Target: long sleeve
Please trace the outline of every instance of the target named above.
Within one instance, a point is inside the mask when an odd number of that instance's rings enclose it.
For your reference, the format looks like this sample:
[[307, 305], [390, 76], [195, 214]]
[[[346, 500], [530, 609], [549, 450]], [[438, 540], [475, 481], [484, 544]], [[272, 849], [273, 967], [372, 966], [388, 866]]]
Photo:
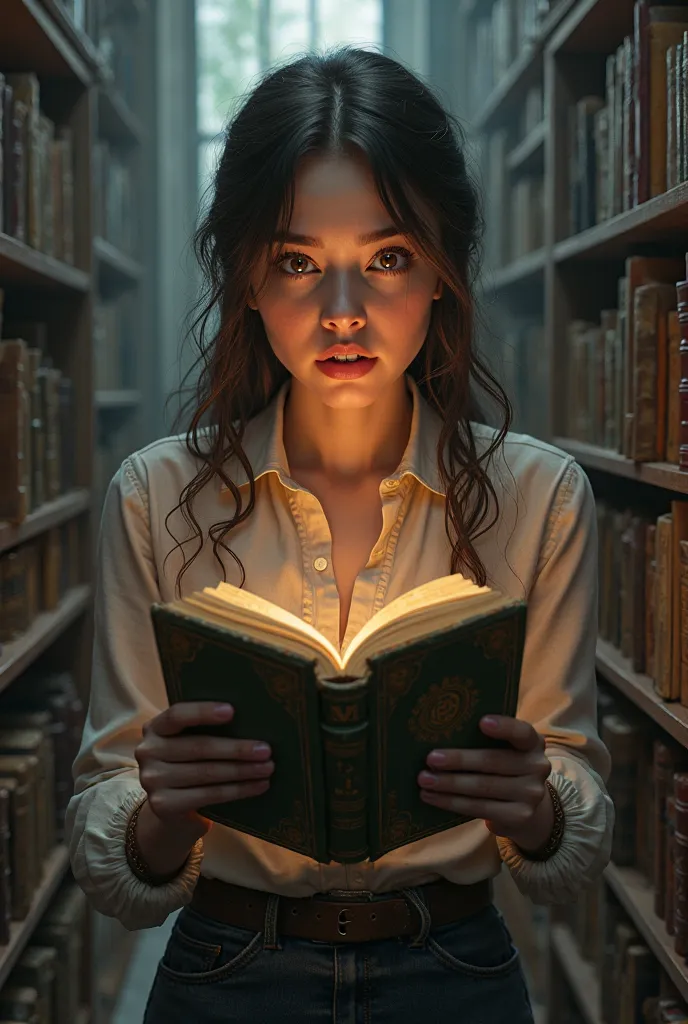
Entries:
[[552, 770], [550, 779], [561, 800], [566, 818], [565, 836], [558, 852], [545, 862], [527, 860], [512, 841], [498, 836], [499, 851], [520, 890], [538, 904], [573, 901], [579, 891], [595, 882], [609, 861], [615, 809], [605, 787], [610, 768], [610, 755], [597, 735], [595, 653], [597, 634], [598, 571], [597, 534], [594, 497], [588, 478], [577, 463], [572, 460], [565, 466], [550, 514], [536, 578], [528, 597], [528, 616], [518, 716], [530, 722], [545, 739]]
[[124, 850], [124, 836], [128, 818], [145, 793], [140, 784], [134, 749], [142, 735], [142, 724], [163, 710], [168, 704], [150, 617], [150, 604], [160, 600], [156, 571], [151, 549], [147, 493], [130, 460], [125, 461], [111, 483], [104, 504], [99, 544], [98, 575], [95, 603], [94, 644], [90, 699], [80, 751], [73, 765], [74, 791], [66, 812], [66, 834], [74, 877], [99, 912], [117, 918], [129, 930], [161, 925], [169, 914], [190, 901], [202, 860], [203, 840], [198, 841], [180, 875], [165, 885], [153, 887], [141, 882], [130, 870]]

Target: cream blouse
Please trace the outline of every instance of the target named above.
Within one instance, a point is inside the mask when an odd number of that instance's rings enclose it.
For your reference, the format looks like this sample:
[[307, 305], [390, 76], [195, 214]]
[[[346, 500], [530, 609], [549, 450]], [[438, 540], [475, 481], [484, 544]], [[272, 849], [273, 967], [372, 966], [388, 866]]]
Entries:
[[[387, 853], [374, 863], [325, 865], [217, 823], [195, 846], [187, 863], [175, 880], [158, 887], [147, 886], [132, 874], [123, 851], [127, 818], [144, 795], [134, 753], [145, 723], [168, 705], [149, 614], [150, 603], [175, 599], [175, 580], [183, 560], [164, 524], [197, 467], [181, 436], [158, 440], [126, 459], [110, 484], [103, 510], [95, 607], [95, 634], [90, 701], [80, 750], [73, 767], [75, 787], [65, 818], [73, 875], [98, 910], [134, 930], [161, 924], [170, 913], [190, 901], [198, 874], [293, 897], [336, 889], [386, 892], [445, 878], [462, 884], [493, 877], [505, 862], [521, 891], [538, 903], [567, 901], [598, 877], [609, 860], [614, 810], [604, 785], [610, 769], [610, 757], [596, 730], [597, 542], [594, 497], [587, 477], [570, 455], [529, 435], [511, 433], [488, 468], [501, 509], [497, 523], [474, 543], [488, 574], [487, 585], [529, 601], [518, 713], [544, 736], [554, 784], [566, 812], [566, 831], [560, 850], [546, 862], [527, 861], [511, 841], [495, 837], [478, 819]], [[271, 599], [315, 626], [336, 646], [339, 642], [339, 602], [331, 561], [331, 531], [318, 499], [290, 477], [282, 433], [287, 380], [268, 407], [248, 423], [243, 443], [256, 479], [256, 505], [249, 518], [229, 533], [227, 542], [245, 566], [246, 589]], [[377, 610], [410, 588], [450, 572], [451, 548], [444, 527], [445, 496], [439, 480], [435, 454], [440, 421], [407, 374], [413, 405], [411, 434], [399, 468], [379, 485], [384, 525], [368, 561], [356, 579], [343, 648]], [[218, 478], [204, 487], [193, 508], [206, 538], [200, 552], [183, 578], [183, 594], [215, 584], [223, 577], [207, 537], [209, 527], [232, 516], [235, 500]], [[494, 429], [471, 423], [479, 451], [489, 443]], [[227, 473], [248, 494], [248, 483], [242, 467], [233, 459]], [[168, 524], [178, 540], [191, 535], [177, 511]], [[233, 558], [222, 552], [228, 580], [238, 585], [241, 574]]]

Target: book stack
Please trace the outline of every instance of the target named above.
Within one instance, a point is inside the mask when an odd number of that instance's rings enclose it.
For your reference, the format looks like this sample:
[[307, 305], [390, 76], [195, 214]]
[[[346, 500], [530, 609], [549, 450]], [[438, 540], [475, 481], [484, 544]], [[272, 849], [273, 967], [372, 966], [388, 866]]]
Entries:
[[65, 523], [50, 529], [16, 547], [0, 552], [0, 642], [5, 643], [18, 639], [28, 630], [40, 613], [55, 610], [64, 596], [80, 582], [78, 519], [71, 519]]
[[685, 123], [685, 99], [688, 86], [688, 6], [677, 4], [651, 6], [649, 0], [637, 0], [634, 9], [634, 29], [607, 59], [604, 95], [590, 94], [583, 96], [570, 108], [569, 129], [569, 178], [570, 232], [574, 234], [635, 207], [685, 180], [688, 175]]
[[73, 487], [75, 480], [75, 445], [71, 423], [73, 412], [73, 388], [71, 379], [55, 368], [45, 352], [44, 333], [40, 324], [21, 324], [11, 328], [22, 332], [22, 336], [0, 342], [0, 512], [0, 519], [18, 524], [31, 512]]
[[33, 72], [0, 74], [0, 120], [2, 201], [0, 205], [0, 230], [44, 253], [70, 264], [74, 264], [74, 170], [73, 135], [69, 126], [57, 124], [42, 112], [39, 79]]
[[677, 310], [682, 278], [686, 277], [685, 261], [673, 258], [633, 256], [626, 259], [624, 276], [617, 282], [618, 307], [601, 310], [598, 322], [576, 319], [569, 323], [567, 330], [567, 436], [616, 451], [638, 462], [659, 461], [679, 464], [683, 417], [680, 408], [683, 372], [681, 360], [681, 321]]

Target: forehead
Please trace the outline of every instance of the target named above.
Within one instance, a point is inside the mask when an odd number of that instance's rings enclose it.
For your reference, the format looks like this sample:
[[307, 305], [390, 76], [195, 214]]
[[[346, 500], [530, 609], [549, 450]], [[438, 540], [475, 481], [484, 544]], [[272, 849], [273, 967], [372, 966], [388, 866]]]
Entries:
[[[306, 232], [314, 223], [324, 220], [334, 229], [338, 226], [356, 227], [370, 225], [371, 218], [383, 218], [385, 223], [389, 222], [389, 217], [378, 195], [371, 170], [364, 156], [341, 155], [308, 155], [300, 161], [295, 177], [295, 196], [291, 227]], [[350, 224], [354, 213], [357, 224]]]

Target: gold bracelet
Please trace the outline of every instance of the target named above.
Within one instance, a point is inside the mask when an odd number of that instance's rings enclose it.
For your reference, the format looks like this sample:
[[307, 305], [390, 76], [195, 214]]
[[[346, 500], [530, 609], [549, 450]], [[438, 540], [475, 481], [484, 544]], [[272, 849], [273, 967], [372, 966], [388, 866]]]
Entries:
[[129, 819], [125, 835], [125, 851], [128, 864], [133, 873], [142, 881], [151, 886], [159, 886], [167, 883], [178, 877], [189, 859], [176, 871], [166, 876], [157, 876], [152, 873], [142, 856], [136, 838], [136, 826], [139, 814], [147, 798], [146, 796], [136, 808]]
[[552, 831], [548, 840], [539, 850], [529, 851], [519, 850], [526, 859], [537, 861], [545, 861], [554, 855], [558, 850], [562, 841], [565, 829], [565, 813], [559, 795], [551, 782], [547, 779], [546, 784], [552, 800], [554, 815], [554, 823]]

